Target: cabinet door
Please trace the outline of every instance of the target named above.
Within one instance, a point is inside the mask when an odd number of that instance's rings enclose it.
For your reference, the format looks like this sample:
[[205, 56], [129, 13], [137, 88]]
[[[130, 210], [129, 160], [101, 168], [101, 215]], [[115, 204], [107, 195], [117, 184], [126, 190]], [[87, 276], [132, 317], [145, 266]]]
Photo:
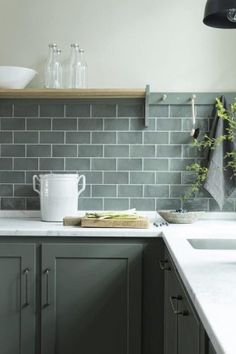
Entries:
[[35, 350], [35, 308], [34, 310], [35, 292], [35, 246], [27, 244], [0, 244], [0, 282], [1, 286], [0, 295], [0, 354], [34, 354]]
[[141, 346], [141, 265], [142, 245], [102, 244], [92, 244], [64, 244], [56, 245], [48, 244], [42, 246], [42, 350], [41, 354], [139, 354]]
[[178, 305], [177, 301], [173, 298], [178, 295], [178, 284], [176, 276], [170, 260], [166, 257], [164, 272], [165, 270], [164, 285], [164, 354], [177, 354], [178, 343], [177, 338], [178, 334], [177, 329], [177, 317], [173, 310], [171, 305], [171, 301], [176, 302], [176, 306]]
[[178, 354], [201, 354], [201, 324], [196, 315], [194, 310], [191, 305], [183, 288], [182, 288], [180, 284], [181, 300], [179, 300], [178, 309], [179, 313], [178, 318]]

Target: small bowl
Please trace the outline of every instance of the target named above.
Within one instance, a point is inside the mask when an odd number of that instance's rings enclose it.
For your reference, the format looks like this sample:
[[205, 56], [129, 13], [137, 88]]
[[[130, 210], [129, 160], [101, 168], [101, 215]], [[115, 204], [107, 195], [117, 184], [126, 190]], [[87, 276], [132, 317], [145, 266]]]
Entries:
[[159, 210], [158, 212], [161, 217], [165, 220], [170, 223], [177, 224], [191, 224], [196, 221], [201, 217], [204, 215], [204, 211], [193, 211], [181, 213], [177, 212], [174, 210]]
[[3, 89], [22, 89], [26, 87], [35, 76], [38, 73], [34, 70], [29, 68], [10, 66], [0, 66], [0, 88]]

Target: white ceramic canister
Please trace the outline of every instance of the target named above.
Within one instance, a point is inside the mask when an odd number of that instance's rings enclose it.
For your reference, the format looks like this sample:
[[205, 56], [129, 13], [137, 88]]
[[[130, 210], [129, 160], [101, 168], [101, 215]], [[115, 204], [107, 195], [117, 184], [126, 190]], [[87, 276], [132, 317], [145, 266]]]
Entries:
[[[40, 198], [41, 213], [41, 217], [42, 221], [55, 222], [61, 222], [65, 216], [73, 216], [77, 214], [78, 210], [78, 198], [81, 193], [85, 190], [86, 184], [86, 180], [84, 175], [72, 174], [40, 174], [39, 176], [35, 175], [33, 177], [33, 190], [39, 194]], [[78, 187], [81, 180], [82, 186], [80, 190]], [[39, 185], [39, 189], [37, 188], [37, 184]]]

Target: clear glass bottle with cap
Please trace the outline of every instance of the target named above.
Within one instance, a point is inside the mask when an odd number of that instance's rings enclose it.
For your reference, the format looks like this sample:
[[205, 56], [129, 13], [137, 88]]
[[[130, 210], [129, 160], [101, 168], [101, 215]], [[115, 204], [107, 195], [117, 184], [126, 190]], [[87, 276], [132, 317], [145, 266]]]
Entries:
[[44, 84], [45, 88], [51, 88], [53, 85], [54, 80], [53, 78], [53, 74], [54, 56], [54, 52], [56, 48], [57, 50], [57, 44], [55, 43], [51, 43], [47, 46], [49, 47], [48, 54], [48, 56], [45, 63], [44, 74]]
[[75, 62], [77, 55], [76, 53], [79, 51], [79, 46], [77, 43], [73, 43], [70, 45], [71, 49], [70, 54], [68, 58], [64, 61], [63, 70], [63, 86], [66, 88], [73, 88], [74, 86], [74, 68]]
[[84, 58], [84, 49], [79, 49], [79, 50], [76, 54], [76, 58], [74, 68], [74, 88], [87, 88], [88, 86], [88, 69], [87, 64]]
[[61, 51], [59, 48], [55, 48], [54, 51], [53, 69], [53, 88], [62, 88], [62, 84], [63, 72], [61, 60]]

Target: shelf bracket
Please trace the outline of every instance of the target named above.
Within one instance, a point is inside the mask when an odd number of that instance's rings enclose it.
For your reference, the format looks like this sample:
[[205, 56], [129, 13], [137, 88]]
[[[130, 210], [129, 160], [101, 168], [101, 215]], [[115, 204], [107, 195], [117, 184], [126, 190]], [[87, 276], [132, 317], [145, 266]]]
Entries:
[[146, 129], [149, 125], [149, 108], [150, 92], [150, 85], [146, 85], [145, 94], [145, 110], [144, 114], [145, 122], [145, 127]]

